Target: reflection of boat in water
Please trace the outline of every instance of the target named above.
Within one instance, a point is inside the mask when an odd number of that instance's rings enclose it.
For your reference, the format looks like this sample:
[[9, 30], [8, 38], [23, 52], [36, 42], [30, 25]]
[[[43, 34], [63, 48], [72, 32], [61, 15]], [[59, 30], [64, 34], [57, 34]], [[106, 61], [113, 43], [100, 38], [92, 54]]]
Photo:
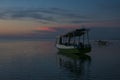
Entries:
[[74, 78], [78, 78], [76, 79], [80, 78], [79, 79], [87, 78], [88, 77], [88, 73], [91, 60], [91, 57], [89, 55], [83, 54], [74, 54], [72, 53], [68, 54], [62, 53], [58, 53], [59, 64], [60, 68], [61, 68], [71, 74], [73, 74]]
[[67, 33], [63, 35], [59, 35], [61, 36], [57, 37], [56, 46], [59, 50], [60, 52], [65, 53], [80, 53], [85, 51], [88, 52], [91, 50], [91, 46], [89, 41], [89, 37], [88, 34], [89, 30], [87, 29], [81, 28], [83, 29], [77, 29], [71, 32]]

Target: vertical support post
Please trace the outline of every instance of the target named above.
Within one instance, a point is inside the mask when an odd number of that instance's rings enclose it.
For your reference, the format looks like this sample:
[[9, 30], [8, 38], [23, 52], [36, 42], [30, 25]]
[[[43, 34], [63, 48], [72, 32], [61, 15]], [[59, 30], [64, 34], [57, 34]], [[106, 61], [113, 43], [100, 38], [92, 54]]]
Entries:
[[75, 36], [74, 32], [73, 32], [74, 44], [75, 46]]
[[79, 44], [80, 42], [80, 35], [79, 37]]
[[83, 46], [84, 44], [84, 33], [83, 35]]
[[68, 37], [68, 43], [70, 46], [71, 37]]
[[90, 44], [89, 40], [89, 36], [88, 31], [87, 29], [87, 36], [88, 44]]
[[59, 44], [62, 44], [62, 37], [59, 37]]

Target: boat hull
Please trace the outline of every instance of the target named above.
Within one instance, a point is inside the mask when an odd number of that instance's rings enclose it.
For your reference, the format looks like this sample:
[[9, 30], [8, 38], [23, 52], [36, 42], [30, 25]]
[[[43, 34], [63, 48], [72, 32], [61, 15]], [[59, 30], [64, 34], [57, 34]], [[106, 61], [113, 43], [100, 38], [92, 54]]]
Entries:
[[68, 49], [58, 48], [59, 52], [62, 53], [81, 53], [82, 54], [87, 53], [91, 51], [91, 50], [90, 46], [89, 48], [76, 48]]

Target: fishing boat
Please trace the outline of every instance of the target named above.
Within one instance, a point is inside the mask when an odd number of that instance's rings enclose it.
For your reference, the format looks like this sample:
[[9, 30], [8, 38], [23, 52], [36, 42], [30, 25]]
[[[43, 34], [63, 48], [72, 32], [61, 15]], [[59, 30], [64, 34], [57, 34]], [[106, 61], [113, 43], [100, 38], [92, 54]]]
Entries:
[[81, 28], [82, 29], [77, 29], [75, 30], [62, 35], [58, 36], [56, 42], [56, 46], [60, 52], [65, 53], [84, 53], [85, 51], [85, 53], [90, 51], [91, 49], [90, 41], [89, 40], [89, 36], [88, 31], [89, 33], [89, 29]]

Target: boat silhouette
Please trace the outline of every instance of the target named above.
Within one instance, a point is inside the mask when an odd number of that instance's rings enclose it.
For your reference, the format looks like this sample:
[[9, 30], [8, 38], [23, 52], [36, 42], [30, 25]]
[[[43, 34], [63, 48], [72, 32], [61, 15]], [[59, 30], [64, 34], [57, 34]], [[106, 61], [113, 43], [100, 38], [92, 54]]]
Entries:
[[91, 47], [89, 39], [89, 34], [88, 36], [89, 29], [81, 28], [82, 29], [77, 29], [75, 30], [62, 35], [58, 36], [56, 42], [56, 46], [61, 53], [80, 53], [89, 52], [91, 49]]

